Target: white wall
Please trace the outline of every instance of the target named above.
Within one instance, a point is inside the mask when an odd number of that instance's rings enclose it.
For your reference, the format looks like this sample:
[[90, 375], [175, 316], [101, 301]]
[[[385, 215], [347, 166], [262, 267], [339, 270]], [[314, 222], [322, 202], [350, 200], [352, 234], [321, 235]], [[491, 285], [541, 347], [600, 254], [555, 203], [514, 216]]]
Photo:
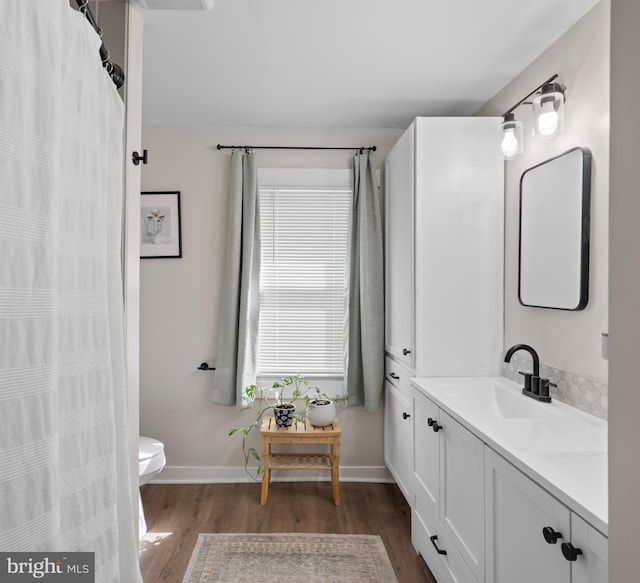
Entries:
[[[606, 382], [608, 377], [607, 362], [601, 355], [601, 332], [608, 332], [608, 215], [609, 193], [609, 44], [610, 0], [603, 0], [481, 109], [478, 115], [500, 115], [546, 79], [557, 73], [568, 89], [565, 110], [565, 133], [549, 141], [531, 135], [531, 107], [525, 104], [514, 111], [516, 118], [524, 123], [524, 155], [505, 164], [505, 348], [520, 342], [530, 344], [538, 351], [542, 363], [572, 373]], [[586, 310], [574, 312], [520, 306], [518, 298], [519, 185], [522, 171], [575, 146], [589, 147], [593, 156], [589, 300]]]
[[[251, 413], [211, 404], [210, 395], [214, 372], [197, 371], [200, 362], [215, 363], [219, 304], [225, 252], [230, 151], [216, 151], [216, 144], [344, 146], [377, 145], [377, 165], [381, 167], [385, 155], [402, 133], [398, 130], [354, 130], [229, 128], [217, 129], [144, 128], [143, 147], [149, 150], [149, 164], [143, 168], [143, 191], [177, 190], [181, 192], [182, 218], [182, 259], [142, 259], [141, 271], [140, 432], [165, 442], [168, 466], [195, 466], [200, 468], [188, 474], [197, 479], [224, 475], [234, 480], [244, 474], [228, 470], [242, 465], [239, 436], [226, 437], [230, 428], [248, 423]], [[375, 466], [380, 472], [384, 466], [382, 408], [375, 414], [366, 413], [360, 406], [339, 410], [343, 431], [341, 466]], [[353, 151], [269, 151], [263, 150], [256, 153], [259, 167], [349, 168]], [[160, 478], [187, 476], [185, 472], [168, 468]], [[227, 469], [220, 472], [212, 467]]]
[[624, 583], [637, 580], [640, 572], [640, 527], [640, 458], [638, 451], [640, 436], [638, 417], [640, 410], [640, 393], [638, 367], [640, 352], [640, 237], [639, 219], [640, 215], [638, 136], [640, 125], [640, 110], [637, 105], [640, 92], [640, 3], [636, 0], [612, 0], [611, 95], [611, 110], [610, 289], [610, 332], [611, 336], [609, 441], [610, 497], [609, 551], [610, 555], [610, 583]]

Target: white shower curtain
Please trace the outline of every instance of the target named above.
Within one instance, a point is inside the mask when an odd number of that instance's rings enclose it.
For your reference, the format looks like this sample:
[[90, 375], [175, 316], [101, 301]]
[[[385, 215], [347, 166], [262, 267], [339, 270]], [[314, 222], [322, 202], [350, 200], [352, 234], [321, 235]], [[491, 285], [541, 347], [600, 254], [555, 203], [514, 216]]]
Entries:
[[99, 38], [81, 15], [70, 8], [67, 0], [0, 0], [0, 551], [95, 551], [96, 582], [141, 582], [138, 566], [127, 452], [125, 367], [123, 345], [121, 262], [123, 104], [98, 57]]

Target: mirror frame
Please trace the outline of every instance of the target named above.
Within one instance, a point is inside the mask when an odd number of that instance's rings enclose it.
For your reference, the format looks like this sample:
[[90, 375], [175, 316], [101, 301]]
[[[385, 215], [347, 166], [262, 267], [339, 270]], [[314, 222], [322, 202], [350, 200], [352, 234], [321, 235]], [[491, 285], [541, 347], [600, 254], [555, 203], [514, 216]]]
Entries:
[[[590, 218], [592, 158], [591, 151], [584, 147], [574, 147], [558, 155], [548, 159], [524, 171], [520, 180], [519, 237], [518, 290], [518, 299], [521, 305], [528, 307], [548, 308], [569, 311], [576, 311], [583, 310], [588, 303], [589, 281]], [[579, 291], [576, 305], [572, 307], [526, 303], [522, 300], [523, 272], [522, 264], [523, 256], [523, 184], [528, 173], [539, 170], [548, 164], [576, 151], [580, 151], [582, 155], [581, 175], [577, 177], [580, 181], [575, 194], [580, 197], [581, 214], [580, 221], [580, 239], [579, 246], [580, 258]], [[537, 225], [538, 236], [546, 236], [543, 225]]]

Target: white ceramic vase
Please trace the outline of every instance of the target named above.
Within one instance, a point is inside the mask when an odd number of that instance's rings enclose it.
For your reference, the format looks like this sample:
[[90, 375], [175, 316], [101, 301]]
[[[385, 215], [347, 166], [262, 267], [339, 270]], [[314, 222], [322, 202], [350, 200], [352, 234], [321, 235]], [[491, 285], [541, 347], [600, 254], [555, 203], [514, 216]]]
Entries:
[[324, 398], [316, 401], [311, 401], [307, 409], [306, 414], [307, 419], [313, 426], [322, 427], [330, 425], [336, 417], [336, 407], [333, 401]]

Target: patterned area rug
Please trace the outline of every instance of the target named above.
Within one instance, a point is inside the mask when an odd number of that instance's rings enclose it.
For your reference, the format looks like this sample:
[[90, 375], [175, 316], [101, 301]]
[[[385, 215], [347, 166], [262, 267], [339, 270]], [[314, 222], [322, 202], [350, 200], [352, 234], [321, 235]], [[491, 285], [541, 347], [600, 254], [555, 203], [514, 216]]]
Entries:
[[381, 537], [374, 535], [297, 534], [200, 534], [182, 583], [283, 583], [303, 581], [307, 583], [398, 583]]

